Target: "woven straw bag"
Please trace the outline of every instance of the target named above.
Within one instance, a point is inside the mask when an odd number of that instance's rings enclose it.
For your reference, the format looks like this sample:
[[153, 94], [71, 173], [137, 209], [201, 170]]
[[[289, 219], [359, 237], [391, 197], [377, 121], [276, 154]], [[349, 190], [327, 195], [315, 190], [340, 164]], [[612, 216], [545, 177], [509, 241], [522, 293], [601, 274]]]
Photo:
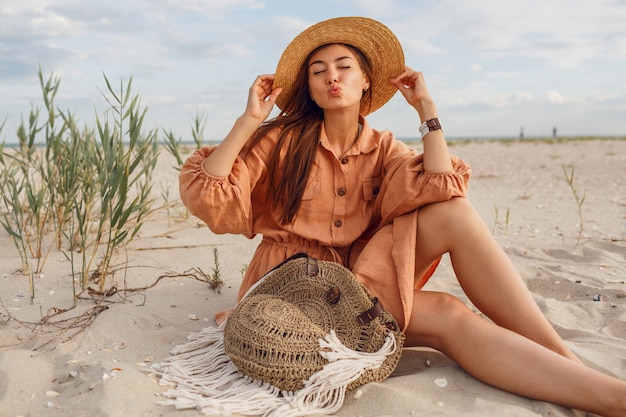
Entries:
[[[300, 390], [328, 364], [330, 351], [337, 351], [349, 356], [351, 352], [367, 356], [380, 352], [392, 341], [394, 347], [387, 351], [375, 368], [367, 367], [358, 371], [358, 377], [343, 380], [348, 381], [346, 391], [367, 383], [386, 379], [394, 370], [400, 358], [404, 337], [395, 320], [354, 276], [348, 269], [335, 262], [318, 261], [304, 254], [298, 254], [277, 266], [246, 294], [229, 317], [224, 329], [224, 350], [240, 372], [254, 380], [266, 382], [284, 391]], [[333, 379], [332, 372], [343, 373], [342, 369], [338, 364], [334, 371], [327, 370], [324, 379]]]

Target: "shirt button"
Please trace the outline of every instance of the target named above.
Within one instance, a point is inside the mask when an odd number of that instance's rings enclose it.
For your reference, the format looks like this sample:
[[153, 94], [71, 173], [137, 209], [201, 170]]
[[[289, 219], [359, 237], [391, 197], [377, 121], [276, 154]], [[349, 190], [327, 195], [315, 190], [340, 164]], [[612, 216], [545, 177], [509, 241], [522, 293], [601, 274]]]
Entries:
[[343, 223], [341, 220], [335, 220], [334, 222], [334, 226], [340, 228], [338, 227], [342, 227]]
[[340, 188], [337, 190], [337, 194], [340, 196], [345, 196], [346, 194], [346, 189], [344, 188]]
[[348, 157], [344, 157], [341, 159], [341, 163], [343, 164], [347, 164], [349, 160]]

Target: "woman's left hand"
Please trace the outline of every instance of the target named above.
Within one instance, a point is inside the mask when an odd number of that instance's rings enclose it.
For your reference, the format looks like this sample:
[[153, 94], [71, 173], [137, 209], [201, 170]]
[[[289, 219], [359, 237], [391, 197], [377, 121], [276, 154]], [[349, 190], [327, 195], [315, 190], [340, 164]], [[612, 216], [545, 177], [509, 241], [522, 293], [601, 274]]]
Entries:
[[427, 120], [434, 117], [437, 117], [435, 105], [427, 89], [423, 73], [413, 70], [409, 67], [405, 67], [405, 71], [395, 78], [389, 80], [392, 84], [396, 86], [409, 104], [417, 110], [422, 120]]

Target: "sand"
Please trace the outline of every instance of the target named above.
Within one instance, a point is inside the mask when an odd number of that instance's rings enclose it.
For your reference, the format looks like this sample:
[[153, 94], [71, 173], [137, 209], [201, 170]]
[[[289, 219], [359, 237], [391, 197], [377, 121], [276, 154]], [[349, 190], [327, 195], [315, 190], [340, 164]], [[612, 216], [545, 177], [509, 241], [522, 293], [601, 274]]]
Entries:
[[[157, 211], [117, 261], [121, 268], [107, 280], [107, 289], [114, 285], [119, 291], [109, 297], [83, 296], [70, 311], [55, 315], [49, 313], [73, 307], [69, 265], [62, 252], [53, 250], [41, 275], [36, 278], [35, 300], [30, 301], [28, 281], [20, 272], [20, 258], [5, 231], [0, 232], [0, 416], [69, 416], [110, 417], [200, 416], [199, 410], [178, 411], [157, 404], [167, 387], [162, 385], [150, 366], [168, 357], [173, 346], [184, 343], [187, 335], [213, 324], [213, 314], [233, 304], [243, 271], [258, 242], [237, 236], [216, 236], [179, 206]], [[535, 142], [474, 142], [452, 146], [452, 152], [467, 160], [474, 168], [469, 197], [521, 273], [544, 313], [575, 353], [590, 366], [626, 380], [626, 140], [591, 140], [559, 143]], [[580, 416], [585, 414], [557, 406], [512, 395], [478, 382], [442, 354], [425, 349], [406, 349], [394, 374], [382, 383], [369, 384], [350, 394], [337, 416]], [[465, 300], [446, 258], [426, 288], [451, 292]], [[177, 195], [177, 173], [168, 154], [163, 153], [156, 177], [156, 190], [170, 188], [170, 195]], [[209, 275], [213, 267], [213, 248], [218, 248], [221, 272], [225, 285], [219, 294], [202, 281], [200, 270]], [[573, 188], [584, 200], [580, 208], [565, 178], [564, 170], [574, 173]], [[583, 219], [581, 231], [579, 211]]]

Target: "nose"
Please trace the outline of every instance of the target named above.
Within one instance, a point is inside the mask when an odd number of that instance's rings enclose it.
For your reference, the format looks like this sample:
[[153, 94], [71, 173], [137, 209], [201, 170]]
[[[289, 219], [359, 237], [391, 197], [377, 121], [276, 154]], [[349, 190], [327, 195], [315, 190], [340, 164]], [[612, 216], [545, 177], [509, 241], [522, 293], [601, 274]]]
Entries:
[[338, 75], [336, 71], [330, 70], [328, 72], [328, 76], [327, 83], [330, 85], [334, 84], [338, 82]]

